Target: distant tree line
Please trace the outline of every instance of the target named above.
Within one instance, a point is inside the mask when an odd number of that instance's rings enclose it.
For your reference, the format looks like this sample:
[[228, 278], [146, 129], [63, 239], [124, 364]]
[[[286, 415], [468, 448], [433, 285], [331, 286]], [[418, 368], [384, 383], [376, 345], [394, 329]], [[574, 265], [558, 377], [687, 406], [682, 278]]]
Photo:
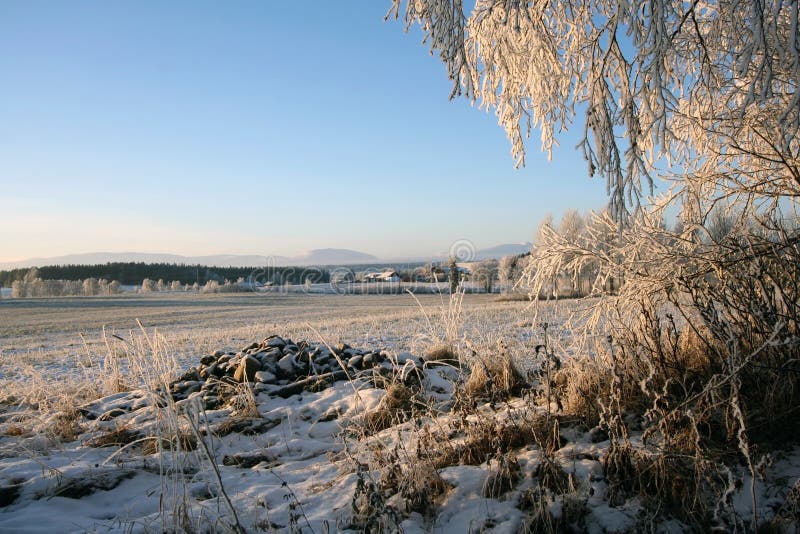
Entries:
[[[330, 281], [330, 271], [325, 268], [279, 267], [254, 268], [250, 267], [213, 267], [197, 265], [162, 263], [127, 262], [111, 262], [111, 263], [92, 265], [61, 265], [38, 267], [38, 278], [43, 280], [78, 281], [89, 279], [116, 281], [123, 285], [141, 286], [145, 279], [177, 281], [185, 285], [198, 284], [202, 286], [211, 281], [222, 283], [226, 280], [236, 280], [240, 278], [266, 284], [302, 284], [309, 280], [313, 283], [326, 283]], [[0, 271], [0, 287], [10, 287], [15, 280], [22, 282], [29, 271], [28, 267], [10, 270]]]
[[11, 283], [12, 297], [19, 298], [65, 296], [86, 296], [109, 295], [118, 294], [121, 290], [120, 283], [116, 281], [110, 281], [103, 279], [97, 279], [92, 277], [81, 280], [62, 280], [42, 279], [37, 269], [33, 268], [27, 271], [21, 280], [15, 280]]

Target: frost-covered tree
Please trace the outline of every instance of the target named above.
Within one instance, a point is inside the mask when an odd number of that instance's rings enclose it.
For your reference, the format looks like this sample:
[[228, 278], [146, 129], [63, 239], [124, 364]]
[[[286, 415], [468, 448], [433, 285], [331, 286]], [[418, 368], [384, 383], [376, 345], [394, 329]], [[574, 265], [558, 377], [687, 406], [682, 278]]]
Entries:
[[14, 298], [25, 298], [25, 289], [24, 282], [19, 280], [13, 281], [11, 286], [12, 290], [11, 295]]
[[534, 237], [534, 246], [540, 245], [543, 240], [543, 236], [545, 229], [554, 226], [553, 218], [553, 214], [547, 212], [539, 223]]
[[717, 204], [708, 215], [706, 223], [706, 228], [708, 232], [707, 238], [716, 242], [720, 242], [736, 230], [737, 224], [737, 217], [736, 213]]
[[501, 258], [498, 263], [498, 278], [501, 285], [501, 291], [506, 292], [509, 290], [514, 281], [513, 272], [516, 261], [516, 256], [512, 255], [508, 255]]
[[100, 294], [100, 286], [97, 279], [91, 277], [86, 279], [82, 283], [83, 291], [83, 295], [88, 296], [92, 296]]
[[147, 293], [152, 292], [156, 290], [156, 282], [148, 278], [145, 278], [142, 283], [141, 290], [139, 290], [143, 293]]
[[66, 295], [78, 295], [82, 294], [83, 288], [82, 281], [78, 280], [68, 280], [63, 282], [63, 293]]
[[407, 25], [419, 24], [432, 51], [443, 61], [453, 85], [452, 96], [462, 95], [496, 114], [512, 144], [512, 152], [518, 165], [524, 164], [526, 140], [534, 127], [540, 131], [542, 149], [550, 152], [561, 131], [577, 127], [583, 136], [580, 144], [590, 175], [600, 174], [607, 180], [612, 213], [618, 221], [647, 193], [656, 167], [678, 178], [681, 184], [702, 197], [721, 193], [800, 197], [800, 138], [800, 96], [796, 91], [800, 73], [800, 39], [797, 2], [779, 0], [653, 1], [583, 0], [578, 2], [503, 0], [476, 0], [472, 11], [465, 14], [462, 0], [393, 0], [389, 16], [403, 16]]
[[109, 295], [119, 294], [121, 291], [121, 286], [120, 282], [116, 280], [111, 280], [113, 281], [109, 282], [107, 290]]
[[[767, 448], [782, 439], [795, 446], [800, 426], [800, 375], [794, 367], [800, 356], [800, 232], [785, 221], [800, 213], [800, 4], [795, 0], [649, 0], [641, 3], [628, 0], [477, 0], [468, 14], [461, 0], [394, 0], [390, 14], [403, 14], [407, 25], [419, 24], [430, 48], [445, 64], [454, 92], [495, 113], [510, 139], [517, 166], [524, 164], [526, 139], [534, 128], [539, 130], [542, 148], [549, 153], [562, 131], [577, 127], [588, 174], [605, 177], [609, 194], [609, 210], [592, 215], [583, 233], [570, 237], [551, 225], [543, 227], [526, 272], [533, 294], [541, 295], [561, 273], [592, 272], [592, 294], [605, 296], [577, 310], [567, 326], [571, 343], [590, 346], [597, 357], [592, 365], [605, 393], [592, 401], [613, 445], [606, 458], [613, 465], [632, 449], [625, 409], [640, 409], [643, 440], [688, 463], [687, 472], [726, 473], [733, 488], [736, 464], [720, 465], [732, 446], [757, 480], [759, 460], [753, 441]], [[719, 508], [713, 513], [718, 529], [737, 530], [741, 521]], [[664, 228], [664, 215], [677, 209], [681, 217], [680, 234]], [[736, 225], [716, 224], [717, 205], [736, 214]], [[670, 187], [651, 198], [655, 175], [663, 176]], [[754, 488], [751, 520], [744, 530], [759, 530]], [[728, 494], [711, 482], [710, 490], [719, 490], [710, 501], [722, 503]], [[570, 353], [581, 354], [580, 346], [571, 346]], [[708, 453], [717, 446], [723, 454]]]
[[585, 227], [585, 223], [584, 219], [576, 209], [569, 208], [563, 214], [559, 224], [559, 232], [569, 239], [576, 239], [583, 231]]
[[201, 293], [219, 293], [221, 286], [219, 282], [215, 280], [208, 280], [204, 286], [200, 290]]
[[475, 282], [488, 293], [492, 292], [493, 285], [495, 280], [498, 276], [499, 264], [497, 260], [484, 260], [475, 265], [472, 270], [471, 281]]
[[[578, 240], [584, 232], [586, 224], [583, 216], [575, 209], [570, 208], [564, 211], [558, 226], [558, 232], [566, 239], [573, 242]], [[583, 284], [584, 275], [588, 266], [585, 266], [579, 270], [567, 273], [573, 296], [579, 293]]]

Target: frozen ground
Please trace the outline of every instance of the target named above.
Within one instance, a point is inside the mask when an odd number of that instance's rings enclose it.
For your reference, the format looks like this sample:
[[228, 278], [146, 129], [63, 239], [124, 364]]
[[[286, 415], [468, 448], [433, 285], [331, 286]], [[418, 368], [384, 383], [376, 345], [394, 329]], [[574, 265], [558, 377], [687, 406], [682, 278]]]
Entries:
[[165, 294], [0, 300], [0, 377], [11, 377], [25, 366], [34, 366], [38, 372], [50, 376], [74, 371], [78, 366], [100, 362], [107, 351], [102, 332], [127, 338], [131, 331], [139, 331], [138, 321], [149, 331], [156, 329], [165, 337], [178, 361], [191, 366], [199, 355], [220, 349], [229, 349], [276, 332], [302, 339], [316, 339], [318, 333], [330, 343], [345, 339], [348, 343], [422, 352], [446, 335], [444, 322], [458, 322], [458, 338], [466, 336], [476, 344], [489, 343], [501, 338], [518, 346], [523, 355], [536, 335], [528, 302], [498, 302], [495, 295], [466, 295], [459, 316], [445, 319], [448, 303], [437, 295], [418, 295], [416, 300], [409, 295], [310, 295], [290, 293], [198, 294], [169, 293]]
[[[500, 401], [479, 396], [464, 404], [465, 372], [449, 363], [424, 362], [416, 357], [443, 340], [454, 323], [460, 350], [480, 352], [484, 361], [499, 360], [504, 353], [535, 370], [534, 346], [543, 340], [524, 302], [500, 303], [484, 295], [467, 296], [454, 319], [438, 296], [423, 297], [419, 306], [410, 296], [250, 295], [164, 295], [108, 298], [0, 301], [0, 367], [5, 400], [0, 406], [0, 532], [103, 532], [220, 531], [313, 532], [360, 531], [385, 532], [549, 532], [570, 526], [586, 532], [688, 531], [691, 527], [632, 494], [612, 497], [602, 461], [610, 442], [596, 431], [562, 419], [557, 441], [536, 433], [517, 443], [515, 435], [539, 428], [547, 409], [525, 394]], [[312, 383], [294, 393], [281, 393], [298, 378], [259, 378], [253, 395], [246, 387], [233, 386], [226, 402], [208, 404], [207, 382], [184, 380], [177, 396], [165, 397], [163, 384], [215, 352], [240, 361], [250, 353], [265, 359], [266, 343], [252, 347], [271, 333], [310, 342], [324, 351], [340, 342], [387, 356], [372, 370], [341, 357], [351, 379]], [[800, 453], [790, 450], [774, 453], [760, 478], [751, 485], [742, 465], [726, 499], [745, 529], [755, 500], [761, 518], [797, 505], [786, 491], [800, 480]], [[414, 408], [392, 408], [392, 422], [384, 425], [377, 416], [404, 387], [414, 392]], [[550, 334], [557, 339], [559, 319], [575, 304], [568, 304], [537, 318], [555, 325]], [[644, 448], [638, 433], [630, 439]], [[124, 376], [125, 388], [115, 381]]]

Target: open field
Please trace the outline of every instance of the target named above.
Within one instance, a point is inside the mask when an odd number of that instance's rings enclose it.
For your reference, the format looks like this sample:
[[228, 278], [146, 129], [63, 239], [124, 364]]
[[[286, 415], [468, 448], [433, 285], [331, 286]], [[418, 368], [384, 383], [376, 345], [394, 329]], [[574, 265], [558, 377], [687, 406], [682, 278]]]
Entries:
[[[222, 348], [231, 349], [273, 333], [308, 339], [317, 339], [316, 329], [329, 342], [345, 341], [351, 344], [377, 345], [396, 350], [423, 352], [446, 335], [443, 314], [448, 306], [447, 299], [437, 295], [418, 295], [419, 303], [410, 295], [332, 295], [291, 293], [235, 294], [162, 293], [151, 295], [123, 295], [111, 297], [74, 297], [0, 300], [0, 376], [6, 376], [22, 363], [36, 363], [45, 374], [50, 370], [67, 371], [76, 357], [84, 358], [88, 352], [101, 359], [105, 351], [102, 330], [127, 338], [131, 330], [139, 331], [138, 321], [149, 331], [156, 329], [166, 338], [179, 361], [195, 359], [204, 353]], [[498, 295], [465, 295], [458, 317], [452, 317], [449, 322], [457, 322], [457, 338], [465, 334], [476, 343], [502, 337], [524, 342], [534, 335], [526, 318], [530, 313], [527, 302], [498, 302]]]
[[[216, 326], [228, 328], [260, 323], [282, 324], [345, 317], [349, 318], [414, 310], [419, 307], [408, 294], [362, 296], [316, 295], [269, 293], [264, 294], [246, 293], [228, 294], [158, 293], [156, 294], [124, 295], [109, 297], [76, 297], [0, 300], [0, 338], [53, 333], [73, 333], [99, 329], [102, 325], [122, 331], [136, 327], [137, 318], [147, 327], [177, 329]], [[497, 299], [490, 296], [469, 296], [470, 301], [483, 305]], [[439, 296], [426, 295], [421, 298], [423, 304], [438, 304], [440, 300]]]

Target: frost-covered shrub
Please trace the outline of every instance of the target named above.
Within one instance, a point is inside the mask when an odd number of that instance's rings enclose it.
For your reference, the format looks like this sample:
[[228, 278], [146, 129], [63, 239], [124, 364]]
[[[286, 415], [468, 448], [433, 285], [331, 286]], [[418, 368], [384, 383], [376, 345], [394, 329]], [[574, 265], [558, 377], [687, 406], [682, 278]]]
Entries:
[[647, 436], [668, 445], [673, 437], [689, 431], [696, 446], [721, 445], [724, 436], [738, 435], [740, 451], [745, 455], [748, 441], [777, 438], [800, 429], [795, 413], [800, 407], [800, 375], [787, 371], [800, 356], [800, 236], [796, 231], [754, 216], [723, 234], [709, 231], [706, 219], [690, 222], [682, 235], [665, 230], [660, 212], [642, 212], [630, 225], [621, 229], [606, 215], [594, 215], [585, 237], [573, 241], [554, 231], [547, 232], [543, 243], [536, 251], [528, 275], [534, 292], [564, 271], [575, 273], [590, 265], [594, 274], [592, 292], [605, 297], [587, 309], [582, 325], [587, 335], [607, 334], [607, 348], [624, 368], [624, 381], [638, 385], [641, 397], [649, 403]]
[[220, 283], [215, 280], [208, 280], [204, 286], [200, 290], [201, 293], [215, 293], [219, 292], [220, 288]]

